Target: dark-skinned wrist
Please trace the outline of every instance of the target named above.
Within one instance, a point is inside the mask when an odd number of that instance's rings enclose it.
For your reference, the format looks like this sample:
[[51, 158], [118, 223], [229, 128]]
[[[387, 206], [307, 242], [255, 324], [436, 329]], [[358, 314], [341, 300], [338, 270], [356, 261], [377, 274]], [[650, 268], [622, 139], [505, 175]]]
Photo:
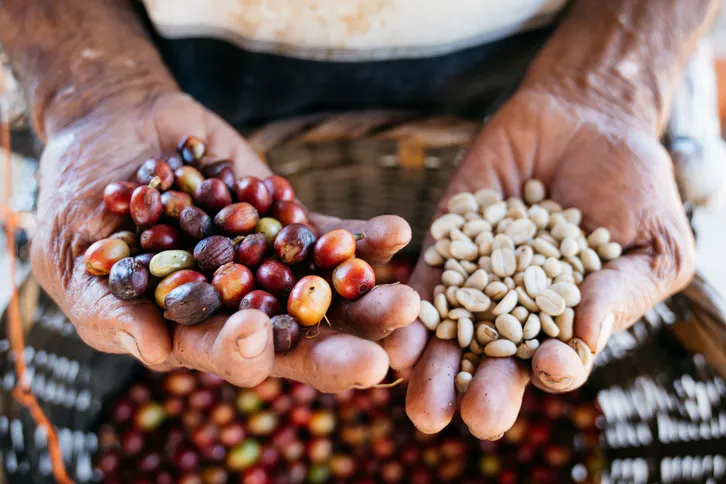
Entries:
[[590, 114], [618, 125], [638, 128], [657, 135], [661, 134], [668, 116], [672, 98], [680, 80], [682, 69], [695, 45], [717, 13], [720, 0], [694, 0], [687, 2], [676, 0], [665, 0], [654, 2], [647, 0], [578, 0], [530, 68], [521, 88], [548, 92], [566, 104], [576, 107], [586, 116]]

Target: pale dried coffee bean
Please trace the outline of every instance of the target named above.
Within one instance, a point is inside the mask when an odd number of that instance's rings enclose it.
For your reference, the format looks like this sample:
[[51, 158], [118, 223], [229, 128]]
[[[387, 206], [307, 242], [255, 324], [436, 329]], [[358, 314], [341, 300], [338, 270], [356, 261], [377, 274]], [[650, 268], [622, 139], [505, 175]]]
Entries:
[[577, 338], [572, 338], [568, 343], [569, 346], [573, 348], [580, 358], [585, 368], [589, 368], [592, 364], [593, 356], [591, 351], [589, 347], [581, 340]]
[[461, 267], [465, 269], [467, 273], [467, 275], [471, 275], [472, 274], [479, 269], [478, 265], [474, 262], [470, 261], [460, 261], [460, 263]]
[[450, 308], [455, 308], [459, 306], [458, 302], [456, 298], [456, 292], [459, 288], [456, 286], [451, 286], [446, 288], [445, 293], [446, 298]]
[[509, 208], [521, 208], [526, 209], [527, 206], [521, 198], [514, 196], [512, 197], [511, 197], [506, 200], [507, 206]]
[[560, 332], [560, 330], [555, 321], [552, 317], [544, 313], [539, 313], [538, 317], [540, 321], [541, 328], [544, 334], [552, 338], [557, 338]]
[[497, 316], [509, 313], [516, 307], [518, 300], [518, 296], [515, 290], [510, 290], [494, 308], [492, 312]]
[[482, 256], [477, 261], [479, 268], [485, 271], [490, 274], [492, 273], [491, 258], [490, 256]]
[[481, 214], [477, 211], [469, 211], [463, 215], [464, 219], [468, 222], [468, 221], [481, 219]]
[[451, 241], [448, 239], [441, 239], [436, 242], [434, 246], [437, 252], [445, 259], [449, 259], [452, 257], [450, 249], [451, 245]]
[[445, 270], [441, 277], [441, 281], [447, 286], [459, 286], [463, 285], [465, 276], [458, 272], [451, 270]]
[[561, 283], [566, 283], [575, 284], [575, 279], [571, 276], [573, 275], [563, 274], [559, 274], [553, 281], [553, 285]]
[[550, 289], [546, 289], [539, 292], [535, 298], [535, 302], [542, 312], [551, 316], [557, 316], [561, 314], [566, 310], [566, 306], [564, 298]]
[[471, 343], [469, 347], [469, 350], [476, 355], [480, 355], [484, 354], [484, 349], [482, 345], [480, 344], [474, 339]]
[[573, 269], [571, 264], [564, 260], [560, 260], [561, 271], [560, 275], [562, 275], [571, 276], [573, 272]]
[[553, 238], [559, 242], [563, 240], [568, 237], [576, 238], [580, 235], [580, 231], [579, 227], [568, 222], [566, 221], [556, 223], [552, 228], [550, 232]]
[[490, 298], [481, 291], [477, 289], [469, 288], [464, 288], [457, 290], [456, 295], [457, 300], [462, 307], [471, 312], [481, 312], [486, 311], [489, 307], [491, 302]]
[[529, 340], [521, 343], [517, 346], [517, 352], [514, 354], [519, 358], [525, 360], [532, 358], [540, 345], [539, 340]]
[[487, 356], [492, 357], [508, 357], [514, 355], [516, 352], [517, 348], [516, 344], [509, 340], [505, 339], [498, 339], [487, 344], [484, 348], [484, 352]]
[[577, 242], [576, 238], [570, 237], [566, 237], [560, 242], [559, 249], [563, 257], [572, 257], [576, 256], [579, 252], [580, 248]]
[[580, 252], [588, 248], [588, 244], [586, 239], [584, 235], [581, 235], [576, 238]]
[[484, 231], [477, 234], [477, 235], [474, 240], [474, 241], [477, 245], [481, 245], [483, 241], [487, 240], [490, 244], [491, 243], [493, 242], [494, 234], [490, 231]]
[[530, 207], [528, 211], [528, 216], [530, 220], [534, 223], [538, 230], [546, 228], [549, 221], [550, 216], [548, 211], [539, 205], [535, 205]]
[[536, 314], [529, 314], [525, 323], [523, 327], [523, 339], [527, 340], [535, 338], [540, 332], [541, 328], [541, 324], [539, 316]]
[[582, 213], [579, 209], [575, 208], [568, 208], [562, 211], [562, 215], [572, 224], [579, 226], [582, 220]]
[[609, 261], [618, 258], [622, 253], [622, 247], [616, 242], [609, 242], [609, 243], [599, 246], [597, 250], [598, 255], [604, 260]]
[[433, 296], [434, 298], [440, 294], [444, 294], [445, 292], [446, 287], [442, 284], [439, 284], [435, 286], [433, 290]]
[[509, 313], [520, 321], [520, 323], [525, 323], [530, 313], [529, 312], [525, 307], [521, 306], [517, 306]]
[[493, 247], [494, 235], [490, 232], [480, 234], [480, 237], [477, 237], [479, 254], [481, 256], [490, 256], [493, 251]]
[[601, 227], [594, 230], [587, 238], [587, 242], [590, 248], [597, 248], [610, 242], [611, 236], [609, 230], [605, 228]]
[[584, 275], [580, 272], [573, 272], [572, 276], [576, 285], [578, 285], [582, 283], [584, 279]]
[[515, 221], [522, 219], [526, 219], [527, 215], [526, 207], [510, 207], [507, 212], [506, 218], [510, 218]]
[[515, 244], [520, 244], [532, 238], [537, 231], [537, 227], [532, 221], [527, 218], [520, 218], [513, 221], [506, 229], [505, 234], [509, 236], [513, 240]]
[[489, 277], [486, 271], [478, 269], [470, 275], [464, 283], [464, 287], [476, 289], [480, 291], [484, 291], [487, 286], [489, 282]]
[[517, 261], [517, 271], [523, 272], [525, 270], [531, 265], [534, 254], [532, 247], [528, 246], [520, 246], [515, 250], [515, 254]]
[[439, 253], [433, 245], [424, 251], [423, 260], [430, 266], [435, 267], [439, 267], [444, 264], [444, 258]]
[[505, 249], [503, 248], [509, 249], [513, 251], [515, 248], [515, 244], [513, 240], [508, 235], [504, 234], [497, 234], [494, 238], [492, 245], [493, 252], [499, 249]]
[[485, 294], [493, 300], [498, 301], [500, 300], [507, 294], [508, 290], [507, 286], [503, 283], [498, 281], [494, 281], [489, 283], [484, 290]]
[[502, 194], [492, 189], [484, 188], [477, 191], [474, 195], [477, 202], [481, 207], [486, 207], [492, 204], [502, 201]]
[[462, 229], [463, 233], [469, 237], [473, 238], [477, 237], [480, 233], [490, 233], [492, 230], [492, 226], [486, 221], [480, 218], [475, 218], [477, 219], [472, 219], [466, 222]]
[[516, 260], [514, 253], [511, 249], [504, 248], [495, 250], [492, 252], [491, 259], [492, 271], [497, 275], [501, 277], [505, 277], [513, 275], [516, 269]]
[[465, 220], [461, 215], [453, 213], [448, 213], [436, 219], [432, 224], [430, 230], [433, 237], [437, 240], [441, 239], [447, 236], [452, 228], [460, 228], [465, 224]]
[[441, 321], [439, 312], [431, 303], [425, 300], [421, 300], [420, 308], [419, 319], [424, 325], [428, 329], [433, 332]]
[[476, 260], [479, 256], [479, 250], [476, 244], [470, 241], [454, 240], [451, 244], [450, 249], [451, 255], [456, 258], [460, 260], [465, 260], [472, 261]]
[[462, 361], [468, 361], [473, 365], [474, 369], [480, 364], [481, 358], [472, 352], [467, 352], [462, 355]]
[[459, 273], [466, 278], [468, 275], [467, 271], [463, 267], [457, 259], [451, 258], [446, 261], [444, 265], [444, 270], [452, 270]]
[[434, 297], [433, 305], [439, 313], [441, 319], [447, 318], [449, 311], [449, 305], [445, 294], [439, 294]]
[[540, 238], [545, 241], [548, 242], [556, 247], [559, 247], [559, 241], [556, 240], [549, 232], [545, 230], [546, 231], [540, 231], [536, 234], [535, 238]]
[[514, 290], [516, 286], [512, 277], [506, 277], [501, 281], [507, 286], [508, 290]]
[[530, 265], [543, 266], [547, 258], [547, 257], [541, 254], [534, 254], [532, 258], [532, 261]]
[[485, 345], [499, 338], [499, 332], [494, 328], [493, 323], [486, 323], [484, 324], [479, 324], [476, 328], [476, 339], [480, 344]]
[[448, 319], [454, 320], [458, 320], [462, 318], [474, 319], [473, 313], [462, 307], [456, 307], [458, 308], [451, 309], [448, 314]]
[[548, 199], [542, 201], [537, 203], [541, 206], [547, 210], [551, 213], [557, 213], [562, 211], [562, 206], [558, 203], [552, 200]]
[[542, 291], [547, 288], [547, 276], [543, 268], [538, 266], [529, 266], [524, 273], [524, 286], [529, 296], [534, 298]]
[[557, 338], [565, 342], [569, 341], [573, 336], [574, 316], [574, 312], [572, 308], [567, 308], [563, 313], [555, 317], [555, 323], [559, 329], [559, 333]]
[[523, 197], [526, 202], [531, 205], [532, 204], [538, 203], [545, 199], [546, 195], [546, 189], [543, 183], [536, 179], [530, 179], [524, 183], [523, 190]]
[[559, 260], [554, 258], [548, 258], [543, 265], [542, 268], [548, 277], [553, 278], [557, 277], [562, 271], [562, 266]]
[[460, 348], [467, 348], [470, 344], [474, 335], [474, 326], [472, 320], [468, 318], [461, 318], [458, 320], [457, 331], [457, 337]]
[[497, 202], [490, 205], [486, 206], [483, 211], [483, 219], [492, 224], [496, 224], [502, 220], [506, 215], [507, 210], [507, 206], [505, 202]]
[[507, 227], [513, 222], [513, 219], [509, 218], [503, 218], [496, 226], [495, 233], [497, 234], [501, 234], [505, 232]]
[[522, 272], [517, 272], [512, 278], [516, 287], [520, 287], [524, 285], [524, 273]]
[[583, 264], [580, 258], [575, 256], [576, 257], [565, 257], [565, 262], [569, 263], [572, 267], [573, 271], [581, 272], [581, 273], [585, 271], [584, 265]]
[[558, 283], [553, 285], [549, 288], [553, 291], [559, 294], [565, 301], [566, 307], [573, 307], [577, 305], [581, 300], [581, 293], [578, 287], [573, 283]]
[[473, 374], [475, 370], [475, 368], [474, 364], [470, 361], [462, 359], [460, 369], [463, 372]]
[[550, 242], [541, 236], [538, 236], [534, 241], [533, 248], [536, 252], [545, 256], [546, 257], [550, 257], [559, 258], [561, 255], [558, 248]]
[[462, 192], [451, 197], [448, 202], [447, 207], [449, 213], [464, 214], [470, 211], [476, 211], [479, 209], [479, 205], [474, 195], [467, 192]]
[[455, 378], [455, 388], [457, 392], [462, 393], [466, 392], [473, 378], [472, 374], [462, 371], [457, 374]]
[[445, 319], [438, 326], [436, 330], [436, 334], [437, 338], [444, 340], [449, 340], [453, 339], [457, 337], [457, 323], [451, 320]]
[[599, 271], [602, 267], [602, 263], [597, 253], [592, 249], [589, 248], [584, 250], [580, 253], [579, 257], [585, 270], [588, 272], [594, 272]]
[[456, 228], [452, 228], [449, 234], [449, 239], [453, 241], [462, 241], [473, 242], [469, 237], [460, 230]]
[[535, 302], [527, 293], [525, 288], [521, 287], [516, 287], [515, 291], [518, 297], [518, 303], [529, 311], [532, 312], [539, 312], [540, 310]]

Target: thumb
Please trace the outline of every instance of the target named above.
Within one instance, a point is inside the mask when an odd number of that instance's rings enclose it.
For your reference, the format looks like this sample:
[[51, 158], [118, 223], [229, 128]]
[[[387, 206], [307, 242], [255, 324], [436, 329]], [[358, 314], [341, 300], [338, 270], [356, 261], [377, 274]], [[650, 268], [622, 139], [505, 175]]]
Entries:
[[628, 328], [654, 306], [687, 285], [694, 272], [692, 250], [692, 243], [683, 240], [685, 246], [677, 247], [673, 238], [663, 244], [654, 243], [651, 250], [643, 250], [612, 261], [599, 271], [588, 275], [580, 287], [582, 299], [575, 311], [574, 336], [582, 340], [595, 353], [601, 352], [612, 333]]

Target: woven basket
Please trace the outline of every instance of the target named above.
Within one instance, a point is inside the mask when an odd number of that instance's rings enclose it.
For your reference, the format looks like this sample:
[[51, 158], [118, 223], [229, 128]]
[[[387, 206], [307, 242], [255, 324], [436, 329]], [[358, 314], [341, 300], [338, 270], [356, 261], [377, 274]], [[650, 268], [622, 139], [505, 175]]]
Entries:
[[[726, 326], [722, 302], [699, 276], [688, 289], [652, 310], [629, 331], [615, 335], [607, 349], [599, 356], [588, 387], [595, 392], [606, 416], [602, 443], [611, 462], [602, 482], [718, 482], [724, 480], [726, 469], [726, 386], [722, 377], [726, 372]], [[413, 225], [414, 242], [408, 250], [416, 252], [449, 176], [480, 124], [451, 118], [422, 116], [404, 112], [368, 112], [353, 114], [323, 115], [284, 121], [247, 134], [247, 139], [273, 170], [291, 179], [299, 197], [309, 209], [343, 217], [365, 218], [386, 212], [401, 215]], [[129, 384], [139, 367], [131, 358], [98, 353], [82, 343], [68, 320], [45, 294], [35, 298], [37, 284], [30, 278], [21, 286], [28, 322], [26, 359], [32, 375], [34, 390], [51, 421], [57, 424], [68, 470], [79, 483], [95, 480], [90, 461], [98, 446], [94, 432], [104, 403]], [[6, 339], [0, 342], [0, 448], [7, 483], [52, 483], [45, 441], [27, 414], [13, 402], [8, 392], [15, 380]]]

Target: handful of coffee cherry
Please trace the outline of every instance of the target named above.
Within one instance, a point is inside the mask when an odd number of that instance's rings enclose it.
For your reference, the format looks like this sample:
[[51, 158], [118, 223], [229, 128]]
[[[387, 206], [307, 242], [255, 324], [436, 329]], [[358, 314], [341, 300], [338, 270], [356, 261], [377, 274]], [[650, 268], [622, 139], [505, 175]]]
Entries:
[[356, 243], [363, 235], [337, 229], [317, 237], [304, 208], [296, 199], [292, 186], [284, 177], [273, 175], [263, 180], [252, 176], [235, 179], [231, 162], [225, 160], [205, 163], [206, 145], [201, 139], [189, 136], [179, 142], [178, 153], [145, 161], [136, 172], [136, 181], [116, 181], [105, 186], [103, 201], [107, 210], [130, 218], [137, 231], [120, 231], [94, 243], [85, 252], [84, 261], [87, 271], [94, 276], [107, 277], [111, 294], [120, 299], [153, 298], [163, 310], [166, 319], [182, 325], [198, 324], [217, 312], [256, 309], [268, 315], [272, 320], [276, 352], [287, 352], [295, 346], [301, 333], [321, 324], [334, 297], [357, 300], [375, 286], [375, 273], [368, 263], [355, 257]]

